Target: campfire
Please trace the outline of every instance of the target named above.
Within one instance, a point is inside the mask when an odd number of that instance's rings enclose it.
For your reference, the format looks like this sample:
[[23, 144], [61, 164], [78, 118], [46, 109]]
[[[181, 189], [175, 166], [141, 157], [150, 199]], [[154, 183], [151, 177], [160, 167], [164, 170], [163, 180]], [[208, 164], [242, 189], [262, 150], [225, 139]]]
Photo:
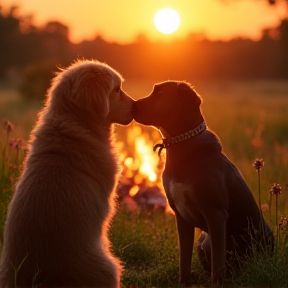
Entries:
[[124, 149], [124, 143], [120, 141], [118, 147], [121, 154], [121, 161], [123, 164], [123, 170], [119, 188], [119, 192], [123, 204], [132, 209], [141, 208], [141, 209], [156, 208], [166, 209], [167, 203], [161, 180], [161, 176], [165, 159], [165, 152], [159, 157], [157, 153], [153, 151], [153, 147], [158, 140], [159, 143], [159, 136], [156, 130], [149, 133], [140, 126], [135, 124], [128, 127], [126, 141], [129, 149]]

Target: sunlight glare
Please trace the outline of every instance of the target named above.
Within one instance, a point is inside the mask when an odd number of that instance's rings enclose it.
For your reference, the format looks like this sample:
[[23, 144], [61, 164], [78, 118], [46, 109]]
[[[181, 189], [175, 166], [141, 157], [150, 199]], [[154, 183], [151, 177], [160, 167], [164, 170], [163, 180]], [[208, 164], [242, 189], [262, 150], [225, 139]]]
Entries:
[[165, 8], [160, 10], [159, 10], [156, 14], [154, 18], [154, 24], [157, 30], [162, 33], [165, 34], [170, 34], [174, 32], [179, 28], [180, 24], [180, 17], [178, 13], [178, 12], [173, 9], [169, 8]]

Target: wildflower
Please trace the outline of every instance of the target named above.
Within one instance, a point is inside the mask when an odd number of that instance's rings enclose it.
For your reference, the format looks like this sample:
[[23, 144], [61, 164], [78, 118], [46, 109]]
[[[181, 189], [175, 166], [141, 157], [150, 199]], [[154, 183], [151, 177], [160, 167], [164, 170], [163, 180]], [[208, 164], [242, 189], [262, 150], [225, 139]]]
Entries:
[[[9, 135], [14, 128], [14, 126], [8, 119], [4, 119], [3, 124], [4, 128], [6, 131], [6, 147], [8, 147], [9, 137]], [[5, 155], [5, 152], [6, 148], [5, 148], [4, 153]], [[9, 159], [9, 154], [8, 157]]]
[[13, 139], [9, 141], [9, 146], [10, 148], [14, 148], [15, 146], [15, 141], [17, 140]]
[[21, 139], [14, 139], [9, 141], [9, 148], [10, 146], [9, 152], [11, 149], [15, 149], [16, 151], [15, 160], [14, 160], [17, 167], [19, 163], [19, 159], [20, 151], [23, 147], [25, 145], [25, 141]]
[[14, 164], [10, 164], [9, 167], [11, 170], [16, 170], [19, 168]]
[[274, 183], [269, 191], [271, 195], [275, 195], [277, 196], [281, 194], [281, 186], [279, 184], [275, 183]]
[[261, 211], [265, 213], [265, 212], [269, 211], [269, 205], [267, 204], [262, 204], [261, 207]]
[[288, 221], [286, 216], [281, 216], [279, 225], [280, 229], [280, 230], [285, 231], [287, 231], [288, 227]]
[[256, 158], [253, 164], [254, 168], [258, 171], [258, 187], [259, 207], [261, 213], [262, 213], [261, 210], [261, 204], [262, 206], [261, 200], [261, 196], [260, 179], [260, 172], [261, 170], [264, 166], [264, 160], [261, 158]]
[[261, 170], [264, 166], [264, 160], [261, 158], [256, 158], [253, 164], [253, 167], [256, 168], [257, 171]]
[[276, 239], [278, 245], [279, 243], [279, 227], [280, 227], [278, 223], [278, 197], [281, 193], [281, 187], [278, 183], [274, 183], [269, 191], [272, 199], [273, 194], [274, 195], [276, 196], [275, 211], [276, 209]]
[[14, 128], [14, 126], [12, 122], [11, 122], [7, 119], [6, 118], [3, 122], [4, 129], [8, 132], [6, 133], [10, 133]]
[[21, 139], [12, 139], [11, 141], [10, 139], [9, 146], [12, 148], [16, 149], [18, 151], [25, 145], [25, 141]]

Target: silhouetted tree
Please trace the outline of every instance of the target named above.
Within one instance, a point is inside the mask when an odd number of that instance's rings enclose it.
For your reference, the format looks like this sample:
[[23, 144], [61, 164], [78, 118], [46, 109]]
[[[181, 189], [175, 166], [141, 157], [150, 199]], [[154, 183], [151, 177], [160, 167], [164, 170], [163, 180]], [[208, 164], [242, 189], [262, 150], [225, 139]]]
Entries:
[[279, 27], [280, 32], [280, 36], [279, 43], [280, 41], [281, 60], [280, 65], [281, 73], [284, 77], [288, 78], [288, 18], [286, 19], [284, 19]]
[[61, 23], [57, 21], [52, 21], [47, 23], [43, 30], [41, 34], [42, 36], [42, 44], [45, 51], [45, 56], [47, 57], [59, 59], [65, 59], [69, 50], [70, 43], [69, 38], [69, 31], [68, 27]]
[[24, 17], [15, 17], [16, 7], [12, 7], [10, 13], [5, 16], [0, 11], [0, 81], [3, 81], [5, 73], [12, 68], [20, 72], [21, 76], [21, 91], [28, 98], [43, 97], [52, 77], [51, 71], [55, 71], [57, 66], [67, 66], [76, 58], [91, 58], [106, 62], [114, 67], [127, 78], [132, 78], [175, 79], [242, 79], [287, 77], [288, 57], [288, 19], [284, 19], [279, 27], [264, 30], [262, 39], [258, 41], [252, 41], [248, 39], [234, 39], [228, 42], [207, 40], [204, 35], [190, 35], [185, 39], [172, 41], [168, 43], [162, 42], [150, 42], [141, 34], [133, 43], [122, 45], [115, 43], [108, 43], [100, 35], [91, 41], [84, 41], [78, 44], [72, 44], [69, 39], [69, 27], [57, 21], [48, 22], [44, 27], [34, 27], [32, 21], [32, 16]]
[[0, 76], [10, 67], [18, 64], [19, 57], [17, 57], [19, 46], [21, 42], [21, 34], [19, 26], [20, 26], [20, 20], [14, 16], [17, 7], [10, 7], [10, 13], [6, 17], [2, 15], [1, 10], [0, 11], [0, 69]]

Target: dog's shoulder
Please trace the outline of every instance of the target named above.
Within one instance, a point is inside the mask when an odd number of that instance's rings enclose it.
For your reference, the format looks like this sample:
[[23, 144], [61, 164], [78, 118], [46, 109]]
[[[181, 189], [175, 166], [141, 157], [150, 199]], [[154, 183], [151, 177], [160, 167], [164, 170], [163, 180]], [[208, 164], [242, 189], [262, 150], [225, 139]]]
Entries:
[[204, 131], [198, 136], [194, 138], [193, 144], [196, 146], [197, 146], [196, 150], [200, 149], [206, 152], [206, 153], [213, 152], [213, 153], [218, 152], [222, 152], [222, 145], [220, 140], [216, 133], [211, 130], [207, 129], [209, 130]]

